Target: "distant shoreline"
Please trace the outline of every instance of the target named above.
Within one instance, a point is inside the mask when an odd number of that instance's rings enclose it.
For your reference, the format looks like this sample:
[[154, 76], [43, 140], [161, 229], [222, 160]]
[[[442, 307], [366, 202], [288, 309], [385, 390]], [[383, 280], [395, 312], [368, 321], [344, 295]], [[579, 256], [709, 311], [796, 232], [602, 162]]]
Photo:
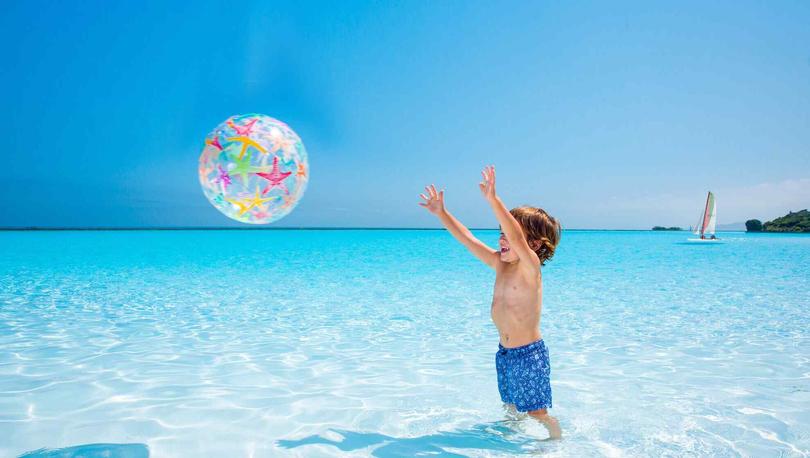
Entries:
[[[255, 227], [206, 227], [201, 227], [0, 227], [0, 232], [33, 232], [38, 231], [42, 232], [57, 231], [199, 231], [242, 230], [363, 230], [389, 230], [393, 231], [410, 230], [437, 231], [445, 231], [445, 228], [396, 227], [265, 227], [261, 226]], [[671, 232], [669, 231], [656, 231], [649, 229], [588, 229], [579, 228], [575, 229], [564, 229], [564, 231], [605, 231], [640, 232]], [[468, 228], [473, 231], [488, 230], [498, 230], [498, 228]], [[746, 232], [743, 230], [719, 231], [720, 232]]]

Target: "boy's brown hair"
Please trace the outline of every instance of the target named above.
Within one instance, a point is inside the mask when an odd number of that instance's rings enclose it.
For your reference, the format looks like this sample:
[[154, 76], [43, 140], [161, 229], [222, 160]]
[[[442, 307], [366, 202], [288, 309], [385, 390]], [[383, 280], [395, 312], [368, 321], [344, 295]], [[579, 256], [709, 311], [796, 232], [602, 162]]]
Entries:
[[561, 226], [559, 222], [545, 211], [540, 208], [529, 206], [520, 206], [509, 211], [520, 224], [530, 245], [535, 241], [539, 242], [538, 247], [535, 251], [540, 260], [541, 265], [553, 257], [561, 236]]

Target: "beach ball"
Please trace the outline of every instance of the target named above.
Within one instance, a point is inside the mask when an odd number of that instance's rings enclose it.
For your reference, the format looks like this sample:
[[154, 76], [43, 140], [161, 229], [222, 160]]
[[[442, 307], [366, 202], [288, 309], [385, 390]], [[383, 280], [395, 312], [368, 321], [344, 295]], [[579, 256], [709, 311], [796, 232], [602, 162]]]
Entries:
[[199, 161], [199, 178], [204, 194], [212, 205], [228, 217], [241, 222], [253, 224], [267, 224], [282, 218], [293, 210], [302, 197], [307, 185], [309, 175], [307, 153], [299, 136], [287, 125], [281, 121], [262, 114], [233, 115], [218, 126], [207, 136]]

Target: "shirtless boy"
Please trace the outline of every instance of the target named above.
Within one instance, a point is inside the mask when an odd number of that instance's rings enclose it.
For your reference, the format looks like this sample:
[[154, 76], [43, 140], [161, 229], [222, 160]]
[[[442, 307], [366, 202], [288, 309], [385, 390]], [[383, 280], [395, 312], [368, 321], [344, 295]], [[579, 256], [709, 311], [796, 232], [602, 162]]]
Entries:
[[489, 166], [482, 171], [483, 180], [478, 186], [500, 222], [500, 250], [494, 250], [476, 238], [468, 229], [446, 210], [444, 203], [444, 190], [437, 192], [434, 185], [425, 188], [428, 195], [420, 194], [423, 200], [420, 204], [436, 216], [453, 236], [481, 261], [495, 270], [496, 274], [491, 316], [500, 334], [499, 350], [496, 354], [496, 365], [500, 397], [507, 406], [528, 414], [539, 421], [548, 429], [550, 438], [557, 439], [562, 435], [557, 419], [547, 414], [552, 405], [549, 355], [540, 331], [540, 322], [542, 306], [542, 282], [541, 267], [553, 256], [561, 235], [561, 225], [542, 209], [526, 206], [508, 210], [495, 191], [495, 167]]

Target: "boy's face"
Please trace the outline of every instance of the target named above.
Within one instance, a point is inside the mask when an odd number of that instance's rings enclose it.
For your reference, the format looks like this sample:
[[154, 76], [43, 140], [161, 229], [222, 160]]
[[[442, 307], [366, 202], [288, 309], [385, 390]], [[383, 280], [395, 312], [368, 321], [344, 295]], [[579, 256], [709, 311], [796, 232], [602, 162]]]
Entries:
[[500, 232], [499, 244], [500, 250], [500, 260], [503, 262], [513, 262], [518, 261], [518, 257], [511, 249], [508, 241], [504, 233]]

